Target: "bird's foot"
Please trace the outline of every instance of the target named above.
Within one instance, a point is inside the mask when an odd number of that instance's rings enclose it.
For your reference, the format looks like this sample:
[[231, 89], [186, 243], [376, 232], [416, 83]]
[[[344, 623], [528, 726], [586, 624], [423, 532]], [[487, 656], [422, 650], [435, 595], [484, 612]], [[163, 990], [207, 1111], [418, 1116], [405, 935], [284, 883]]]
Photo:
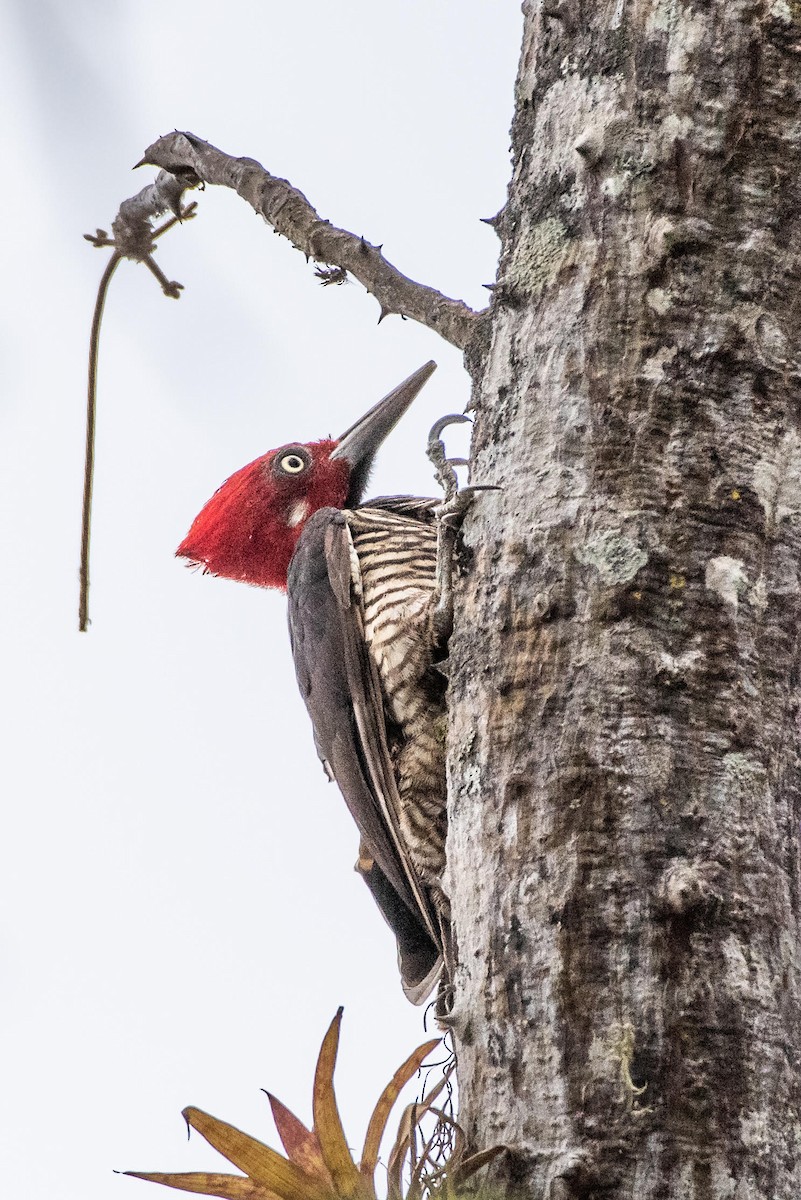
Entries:
[[477, 493], [485, 489], [468, 486], [452, 495], [434, 510], [437, 526], [436, 587], [432, 598], [431, 617], [431, 632], [432, 642], [437, 654], [444, 657], [453, 625], [453, 574], [456, 540], [464, 518]]
[[435, 476], [444, 493], [444, 501], [434, 512], [441, 527], [457, 532], [472, 501], [479, 492], [499, 489], [494, 485], [471, 485], [460, 489], [455, 467], [469, 466], [469, 460], [461, 457], [448, 457], [441, 436], [443, 431], [448, 425], [470, 423], [470, 418], [463, 414], [449, 414], [439, 419], [430, 430], [426, 455], [435, 467]]
[[455, 467], [469, 465], [465, 458], [448, 458], [441, 435], [443, 431], [448, 425], [470, 423], [470, 418], [463, 414], [449, 414], [439, 419], [430, 430], [428, 441], [427, 454], [435, 469], [435, 476], [443, 491], [446, 505], [457, 496], [459, 488]]
[[437, 524], [437, 549], [436, 584], [431, 607], [431, 636], [435, 652], [444, 660], [447, 644], [453, 625], [453, 563], [457, 536], [465, 516], [476, 495], [482, 491], [497, 490], [494, 486], [470, 485], [460, 489], [455, 467], [468, 465], [466, 458], [448, 458], [441, 435], [448, 425], [469, 423], [471, 419], [463, 414], [450, 414], [438, 419], [429, 433], [427, 454], [435, 469], [435, 475], [444, 493], [444, 500], [434, 511]]
[[[463, 522], [465, 517], [477, 494], [489, 490], [496, 489], [478, 485], [469, 485], [457, 491], [449, 498], [447, 498], [433, 511], [441, 529], [457, 534]], [[461, 460], [456, 460], [458, 465]]]

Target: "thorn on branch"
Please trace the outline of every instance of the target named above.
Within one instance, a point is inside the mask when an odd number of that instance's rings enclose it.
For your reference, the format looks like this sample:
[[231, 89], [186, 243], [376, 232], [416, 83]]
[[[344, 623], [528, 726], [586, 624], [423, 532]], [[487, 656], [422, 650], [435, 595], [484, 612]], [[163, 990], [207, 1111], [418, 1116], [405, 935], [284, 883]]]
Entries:
[[595, 167], [599, 162], [604, 152], [604, 141], [599, 131], [591, 127], [585, 127], [574, 144], [573, 149], [584, 161], [589, 168]]
[[519, 308], [524, 301], [524, 297], [511, 286], [508, 281], [501, 278], [495, 283], [481, 285], [484, 289], [489, 291], [491, 295], [493, 305], [501, 304], [505, 304], [513, 308]]
[[196, 201], [192, 201], [189, 205], [178, 214], [153, 231], [152, 236], [154, 241], [159, 238], [176, 224], [193, 219], [197, 214], [197, 210], [198, 206]]

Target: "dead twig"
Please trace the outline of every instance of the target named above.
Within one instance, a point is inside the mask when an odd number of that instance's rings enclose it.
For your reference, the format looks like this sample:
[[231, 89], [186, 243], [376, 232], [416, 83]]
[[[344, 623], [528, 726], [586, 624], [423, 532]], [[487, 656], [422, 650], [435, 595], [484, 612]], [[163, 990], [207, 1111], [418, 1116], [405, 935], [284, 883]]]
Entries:
[[360, 282], [380, 302], [380, 320], [392, 313], [413, 319], [439, 333], [444, 339], [465, 351], [471, 345], [486, 311], [477, 313], [463, 303], [406, 277], [383, 256], [382, 248], [321, 218], [307, 198], [287, 181], [273, 176], [253, 158], [231, 156], [190, 133], [175, 132], [159, 139], [145, 151], [142, 162], [157, 166], [175, 178], [177, 187], [196, 186], [198, 182], [230, 187], [246, 200], [268, 223], [310, 259], [325, 266], [324, 282], [340, 282], [347, 272]]
[[[88, 629], [89, 564], [95, 445], [97, 379], [100, 331], [105, 303], [111, 278], [123, 257], [144, 263], [157, 279], [165, 295], [178, 299], [183, 285], [168, 280], [152, 258], [156, 240], [179, 222], [194, 217], [197, 205], [193, 203], [182, 209], [181, 196], [186, 184], [176, 187], [177, 181], [165, 172], [160, 172], [157, 181], [123, 204], [112, 226], [114, 236], [111, 240], [103, 229], [83, 236], [96, 248], [111, 247], [113, 251], [99, 283], [91, 329], [88, 369], [85, 449], [79, 578], [79, 631], [84, 632]], [[149, 222], [170, 209], [175, 214], [157, 229], [152, 230]]]

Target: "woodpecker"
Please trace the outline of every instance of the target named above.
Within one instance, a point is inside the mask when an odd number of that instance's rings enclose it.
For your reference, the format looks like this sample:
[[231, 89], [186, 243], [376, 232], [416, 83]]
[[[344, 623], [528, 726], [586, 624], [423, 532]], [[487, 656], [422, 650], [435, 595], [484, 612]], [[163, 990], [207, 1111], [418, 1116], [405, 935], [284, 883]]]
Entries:
[[[432, 991], [450, 951], [450, 912], [442, 886], [446, 825], [444, 656], [451, 621], [450, 574], [457, 517], [437, 499], [397, 496], [361, 502], [376, 452], [436, 368], [430, 361], [409, 377], [335, 440], [288, 444], [264, 454], [228, 478], [200, 512], [176, 553], [212, 574], [287, 592], [290, 637], [298, 684], [312, 722], [316, 747], [328, 776], [337, 783], [361, 835], [357, 867], [396, 938], [402, 985], [409, 1000], [421, 1004]], [[432, 438], [450, 421], [467, 420], [459, 415], [437, 422]], [[439, 466], [449, 470], [448, 461], [439, 441]]]

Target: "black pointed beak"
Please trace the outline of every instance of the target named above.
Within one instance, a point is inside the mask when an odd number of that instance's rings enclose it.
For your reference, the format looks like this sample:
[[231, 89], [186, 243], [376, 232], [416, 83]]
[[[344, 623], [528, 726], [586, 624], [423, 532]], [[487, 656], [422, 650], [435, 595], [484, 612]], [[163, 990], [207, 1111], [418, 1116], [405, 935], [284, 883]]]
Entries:
[[402, 417], [436, 368], [436, 362], [430, 361], [406, 379], [358, 420], [338, 439], [338, 443], [331, 455], [331, 459], [343, 459], [351, 466], [351, 477], [347, 505], [358, 503], [364, 490], [375, 455], [381, 444]]

